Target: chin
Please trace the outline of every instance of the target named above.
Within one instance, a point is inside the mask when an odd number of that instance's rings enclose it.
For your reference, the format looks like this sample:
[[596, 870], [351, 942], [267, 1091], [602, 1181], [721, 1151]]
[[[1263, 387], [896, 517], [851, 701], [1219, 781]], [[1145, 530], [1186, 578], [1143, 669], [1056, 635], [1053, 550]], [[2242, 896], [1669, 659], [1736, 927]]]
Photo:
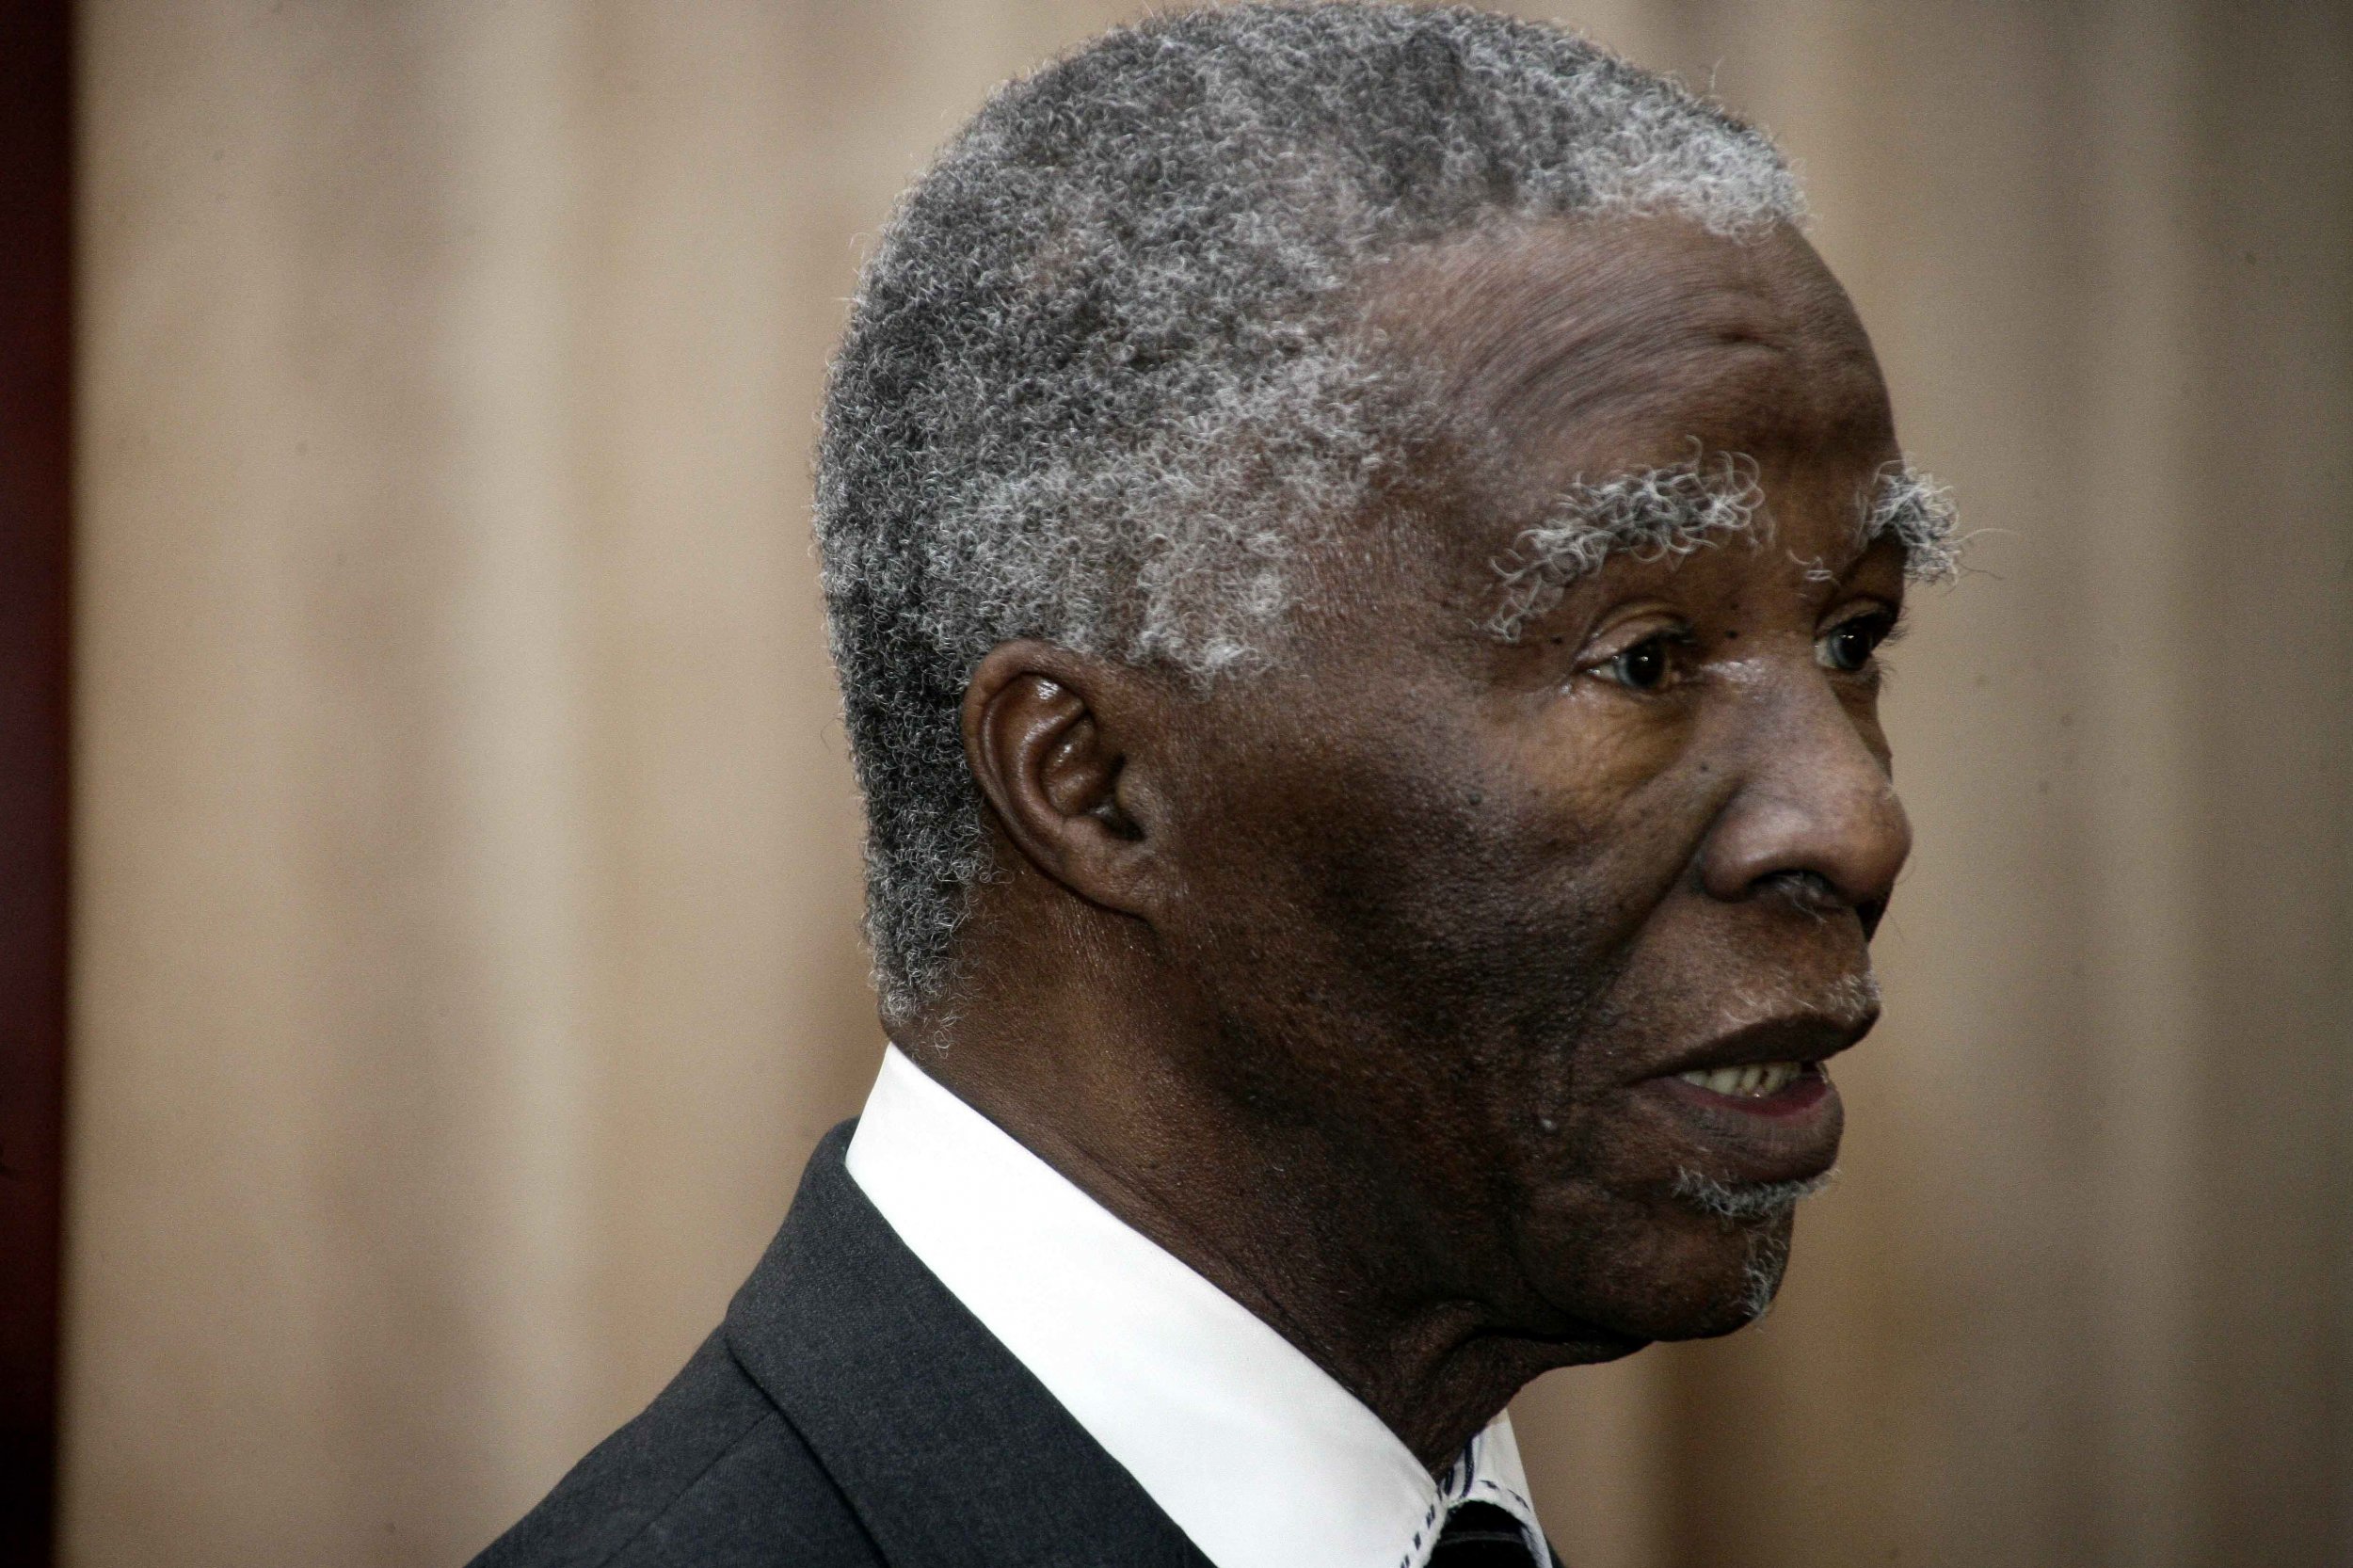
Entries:
[[1663, 1321], [1656, 1337], [1663, 1339], [1697, 1339], [1726, 1336], [1765, 1317], [1777, 1295], [1789, 1260], [1794, 1218], [1786, 1213], [1774, 1218], [1730, 1223], [1711, 1219], [1702, 1222], [1714, 1232], [1704, 1260], [1695, 1258], [1690, 1286], [1670, 1315], [1677, 1320], [1672, 1329]]
[[1734, 1333], [1766, 1315], [1779, 1288], [1790, 1254], [1794, 1217], [1788, 1213], [1734, 1222], [1676, 1210], [1651, 1216], [1639, 1236], [1620, 1236], [1620, 1246], [1546, 1249], [1557, 1261], [1554, 1278], [1544, 1282], [1544, 1294], [1573, 1316], [1637, 1350], [1642, 1343], [1712, 1338]]

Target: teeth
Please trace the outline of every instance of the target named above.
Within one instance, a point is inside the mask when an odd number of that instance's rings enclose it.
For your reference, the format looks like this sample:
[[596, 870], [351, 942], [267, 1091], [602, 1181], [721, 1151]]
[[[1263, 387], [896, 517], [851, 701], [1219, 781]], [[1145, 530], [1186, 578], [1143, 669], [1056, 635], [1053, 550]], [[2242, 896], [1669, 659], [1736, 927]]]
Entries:
[[1778, 1062], [1689, 1071], [1678, 1075], [1683, 1080], [1721, 1095], [1743, 1097], [1765, 1097], [1784, 1089], [1804, 1071], [1804, 1064], [1795, 1062]]

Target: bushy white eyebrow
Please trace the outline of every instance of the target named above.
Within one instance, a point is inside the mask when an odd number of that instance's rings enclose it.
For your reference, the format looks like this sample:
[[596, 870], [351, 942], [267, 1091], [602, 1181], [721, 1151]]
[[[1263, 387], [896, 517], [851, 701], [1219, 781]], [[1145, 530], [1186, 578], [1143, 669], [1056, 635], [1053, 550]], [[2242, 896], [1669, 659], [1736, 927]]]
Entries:
[[[1501, 603], [1484, 629], [1505, 642], [1515, 641], [1529, 623], [1556, 605], [1570, 584], [1595, 571], [1613, 554], [1628, 553], [1644, 562], [1681, 556], [1770, 522], [1754, 461], [1740, 454], [1695, 454], [1682, 462], [1593, 481], [1579, 480], [1563, 491], [1550, 520], [1524, 531], [1494, 564], [1502, 586]], [[1961, 552], [1953, 503], [1947, 489], [1906, 461], [1882, 469], [1857, 504], [1857, 546], [1891, 536], [1903, 544], [1906, 578], [1918, 583], [1945, 584], [1957, 577]]]
[[1721, 453], [1709, 459], [1697, 452], [1683, 462], [1593, 481], [1578, 481], [1564, 491], [1551, 520], [1523, 532], [1495, 566], [1503, 584], [1502, 603], [1485, 629], [1502, 640], [1514, 642], [1528, 622], [1552, 608], [1571, 583], [1598, 569], [1609, 555], [1627, 552], [1645, 561], [1688, 555], [1706, 544], [1749, 529], [1765, 506], [1755, 463], [1745, 456]]
[[1905, 549], [1905, 575], [1911, 582], [1946, 584], [1958, 577], [1962, 546], [1957, 528], [1957, 510], [1947, 488], [1903, 460], [1881, 470], [1862, 504], [1861, 543], [1867, 545], [1881, 537], [1894, 536]]

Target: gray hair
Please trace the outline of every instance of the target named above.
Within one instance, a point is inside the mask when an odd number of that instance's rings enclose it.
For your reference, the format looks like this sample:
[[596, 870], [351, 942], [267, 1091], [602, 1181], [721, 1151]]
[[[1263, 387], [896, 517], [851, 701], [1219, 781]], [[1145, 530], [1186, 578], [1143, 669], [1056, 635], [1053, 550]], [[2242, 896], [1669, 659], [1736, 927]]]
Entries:
[[1728, 1184], [1692, 1168], [1679, 1169], [1672, 1183], [1672, 1195], [1686, 1206], [1731, 1225], [1779, 1218], [1831, 1185], [1837, 1176], [1835, 1168], [1812, 1177], [1766, 1183]]
[[[1593, 480], [1577, 479], [1562, 492], [1549, 520], [1523, 532], [1495, 566], [1500, 582], [1500, 603], [1486, 628], [1502, 640], [1514, 641], [1528, 623], [1558, 602], [1569, 584], [1597, 569], [1609, 555], [1625, 552], [1648, 561], [1685, 556], [1709, 544], [1769, 525], [1755, 462], [1741, 453], [1705, 454], [1695, 441], [1693, 455], [1682, 462]], [[1947, 489], [1907, 462], [1878, 472], [1870, 490], [1857, 498], [1854, 519], [1857, 545], [1891, 536], [1903, 547], [1906, 577], [1917, 583], [1945, 584], [1958, 576], [1961, 549], [1954, 508]], [[1801, 561], [1809, 578], [1828, 582], [1832, 575], [1820, 561]]]
[[1747, 1229], [1746, 1255], [1743, 1260], [1740, 1306], [1743, 1321], [1752, 1325], [1766, 1317], [1773, 1304], [1789, 1260], [1789, 1237], [1787, 1229], [1765, 1224], [1790, 1214], [1800, 1203], [1830, 1186], [1838, 1175], [1835, 1168], [1810, 1178], [1767, 1183], [1728, 1184], [1688, 1167], [1677, 1172], [1671, 1192], [1677, 1201], [1721, 1223], [1727, 1229]]
[[1457, 7], [1246, 5], [1165, 16], [1107, 35], [997, 93], [905, 195], [867, 267], [829, 382], [817, 469], [816, 534], [848, 734], [868, 812], [868, 927], [886, 1014], [897, 1019], [937, 994], [952, 970], [953, 935], [990, 862], [980, 800], [962, 756], [958, 710], [972, 669], [992, 646], [1022, 636], [1206, 680], [1264, 661], [1291, 598], [1294, 564], [1321, 528], [1363, 507], [1415, 434], [1345, 308], [1350, 285], [1402, 248], [1507, 218], [1665, 210], [1734, 236], [1802, 215], [1795, 180], [1767, 138], [1720, 109], [1559, 29]]

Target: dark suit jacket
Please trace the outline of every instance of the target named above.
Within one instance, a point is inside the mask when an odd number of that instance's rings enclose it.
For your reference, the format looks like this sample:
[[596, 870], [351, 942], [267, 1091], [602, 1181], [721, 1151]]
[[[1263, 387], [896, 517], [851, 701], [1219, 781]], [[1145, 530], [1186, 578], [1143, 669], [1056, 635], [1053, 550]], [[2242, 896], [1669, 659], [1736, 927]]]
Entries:
[[908, 1250], [846, 1172], [843, 1159], [854, 1123], [843, 1123], [818, 1144], [783, 1226], [716, 1330], [654, 1403], [586, 1456], [536, 1508], [475, 1560], [472, 1568], [1210, 1568], [1209, 1561], [1128, 1474]]
[[853, 1124], [841, 1125], [817, 1146], [784, 1225], [715, 1332], [649, 1407], [585, 1457], [536, 1508], [476, 1559], [472, 1568], [896, 1568], [1021, 1565], [1025, 1568], [1209, 1568], [1208, 1560], [1128, 1475], [907, 1249], [850, 1177], [842, 1161]]

